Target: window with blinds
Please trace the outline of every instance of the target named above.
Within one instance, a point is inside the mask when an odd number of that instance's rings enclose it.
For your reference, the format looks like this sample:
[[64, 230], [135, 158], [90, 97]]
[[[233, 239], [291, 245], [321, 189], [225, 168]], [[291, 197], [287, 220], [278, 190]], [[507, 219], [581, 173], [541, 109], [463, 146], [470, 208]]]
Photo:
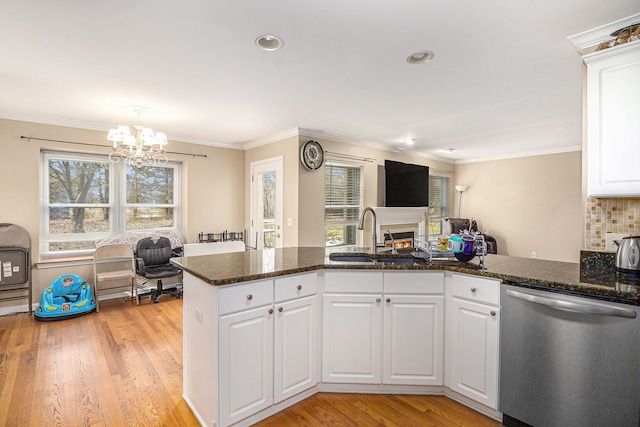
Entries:
[[441, 220], [449, 216], [449, 208], [450, 204], [449, 191], [450, 178], [445, 176], [440, 176], [430, 175], [429, 180], [429, 217], [430, 221], [429, 226], [429, 235], [437, 235], [442, 233]]
[[362, 178], [362, 167], [353, 165], [333, 163], [327, 162], [325, 166], [325, 226], [326, 246], [357, 245], [357, 232], [356, 228], [362, 204], [363, 195]]

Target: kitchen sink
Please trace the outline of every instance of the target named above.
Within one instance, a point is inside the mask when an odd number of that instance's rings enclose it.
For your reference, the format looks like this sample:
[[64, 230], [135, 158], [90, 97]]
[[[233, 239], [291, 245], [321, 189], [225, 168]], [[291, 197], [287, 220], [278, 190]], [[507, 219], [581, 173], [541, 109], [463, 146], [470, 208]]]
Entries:
[[329, 254], [330, 261], [349, 262], [362, 262], [373, 263], [374, 261], [370, 256], [366, 254], [346, 253], [333, 253]]
[[415, 258], [412, 256], [407, 257], [405, 256], [401, 256], [391, 257], [385, 256], [387, 257], [380, 257], [374, 258], [375, 262], [378, 263], [386, 263], [390, 264], [401, 263], [417, 263], [422, 262], [422, 260], [417, 258]]
[[405, 255], [394, 255], [386, 254], [382, 255], [378, 254], [354, 253], [342, 253], [338, 252], [329, 254], [329, 258], [331, 261], [346, 262], [354, 262], [352, 263], [360, 262], [369, 263], [386, 264], [409, 263], [418, 263], [424, 261], [420, 259]]

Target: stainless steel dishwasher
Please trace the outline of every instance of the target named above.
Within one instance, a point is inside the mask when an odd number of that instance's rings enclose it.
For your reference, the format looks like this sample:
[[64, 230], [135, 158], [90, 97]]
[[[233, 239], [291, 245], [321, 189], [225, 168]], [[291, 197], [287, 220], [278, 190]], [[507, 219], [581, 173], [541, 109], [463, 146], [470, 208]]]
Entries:
[[499, 409], [504, 415], [503, 424], [507, 426], [564, 427], [640, 426], [640, 307], [631, 305], [602, 301], [541, 290], [503, 284], [501, 288], [501, 340]]

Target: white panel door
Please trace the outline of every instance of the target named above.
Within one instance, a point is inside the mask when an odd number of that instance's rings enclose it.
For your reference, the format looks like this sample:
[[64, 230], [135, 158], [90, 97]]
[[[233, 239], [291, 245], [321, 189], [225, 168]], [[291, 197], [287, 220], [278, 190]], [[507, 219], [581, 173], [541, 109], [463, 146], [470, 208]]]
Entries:
[[317, 377], [319, 358], [317, 345], [319, 331], [317, 295], [293, 300], [275, 305], [275, 323], [274, 356], [275, 365], [274, 372], [274, 401], [278, 403], [317, 384]]
[[241, 420], [273, 405], [273, 306], [269, 305], [220, 317], [219, 325], [220, 379], [220, 411], [220, 425], [226, 426]]
[[444, 319], [444, 296], [409, 295], [384, 295], [384, 332], [383, 383], [388, 384], [443, 385]]
[[380, 384], [382, 379], [381, 370], [382, 312], [381, 295], [328, 294], [323, 296], [323, 329], [322, 370], [323, 382], [334, 383], [353, 383]]
[[251, 163], [251, 218], [249, 243], [259, 250], [283, 247], [284, 237], [283, 219], [284, 201], [283, 157], [273, 158]]
[[459, 299], [453, 298], [451, 304], [454, 318], [451, 330], [451, 389], [490, 408], [497, 409], [498, 368], [499, 360], [499, 333], [500, 309], [498, 308]]

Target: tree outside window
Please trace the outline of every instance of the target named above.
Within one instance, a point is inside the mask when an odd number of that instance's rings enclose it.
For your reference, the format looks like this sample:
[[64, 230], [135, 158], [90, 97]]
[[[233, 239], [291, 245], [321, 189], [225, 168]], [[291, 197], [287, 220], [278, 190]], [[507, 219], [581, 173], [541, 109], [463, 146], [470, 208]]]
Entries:
[[42, 155], [43, 174], [42, 195], [41, 257], [81, 255], [90, 254], [95, 247], [95, 241], [110, 234], [127, 230], [150, 230], [162, 228], [178, 229], [179, 215], [177, 201], [179, 164], [135, 167], [124, 164], [113, 164], [104, 156], [47, 152]]

